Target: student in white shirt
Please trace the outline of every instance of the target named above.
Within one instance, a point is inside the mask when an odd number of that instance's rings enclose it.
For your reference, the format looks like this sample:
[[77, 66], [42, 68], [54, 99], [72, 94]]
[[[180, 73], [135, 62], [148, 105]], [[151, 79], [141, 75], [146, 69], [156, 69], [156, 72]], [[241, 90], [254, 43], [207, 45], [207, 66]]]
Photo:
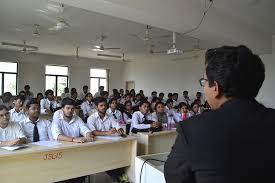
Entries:
[[150, 108], [151, 106], [150, 111], [151, 113], [155, 112], [155, 107], [156, 103], [160, 102], [161, 101], [158, 97], [154, 97], [151, 102]]
[[94, 98], [102, 96], [101, 93], [102, 92], [104, 91], [104, 86], [99, 86], [98, 93], [97, 91], [94, 95]]
[[191, 104], [191, 109], [190, 114], [191, 112], [192, 116], [199, 115], [201, 113], [200, 109], [200, 105], [199, 104], [194, 102], [194, 103]]
[[132, 120], [132, 116], [133, 112], [132, 107], [132, 102], [130, 101], [126, 101], [124, 105], [123, 119], [126, 124], [126, 133], [128, 136], [130, 131]]
[[53, 90], [49, 90], [51, 89], [47, 90], [46, 90], [45, 94], [46, 98], [45, 98], [40, 101], [41, 113], [42, 114], [53, 114], [53, 113], [56, 109], [58, 106], [57, 99], [54, 95], [54, 94]]
[[29, 85], [25, 85], [24, 88], [25, 93], [26, 97], [26, 100], [31, 100], [34, 96], [33, 92], [30, 91], [30, 86]]
[[160, 102], [157, 102], [155, 105], [155, 112], [152, 113], [152, 118], [153, 116], [154, 121], [158, 121], [162, 124], [167, 124], [168, 122], [168, 117], [166, 112], [165, 111], [165, 107], [164, 103]]
[[151, 94], [151, 95], [152, 96], [148, 97], [148, 101], [151, 102], [152, 102], [152, 99], [156, 97], [157, 97], [157, 92], [156, 91], [152, 91]]
[[[76, 103], [73, 99], [67, 98], [66, 98], [62, 100], [62, 111], [63, 115], [59, 115], [55, 118], [53, 120], [51, 129], [52, 133], [53, 139], [61, 141], [66, 141], [70, 142], [81, 143], [93, 141], [94, 136], [93, 136], [91, 132], [88, 128], [84, 123], [81, 118], [76, 115], [75, 114]], [[80, 136], [82, 135], [83, 137]]]
[[109, 107], [107, 111], [106, 112], [109, 116], [119, 123], [123, 121], [122, 114], [118, 109], [118, 107], [117, 100], [114, 98], [113, 98], [109, 100]]
[[70, 96], [69, 88], [67, 87], [64, 88], [64, 93], [61, 94], [61, 100], [63, 100], [65, 98], [71, 97]]
[[166, 108], [165, 110], [168, 116], [168, 123], [172, 124], [175, 128], [175, 123], [181, 121], [181, 119], [177, 112], [176, 111], [173, 107], [173, 101], [172, 99], [168, 99], [166, 104]]
[[173, 107], [175, 107], [179, 105], [178, 97], [178, 93], [173, 93], [172, 97], [173, 101]]
[[14, 98], [14, 108], [9, 111], [10, 113], [10, 119], [12, 122], [16, 122], [18, 123], [25, 120], [26, 116], [26, 114], [23, 107], [23, 102], [24, 104], [25, 98], [22, 96], [19, 95]]
[[87, 120], [87, 125], [94, 135], [99, 136], [109, 135], [116, 134], [116, 133], [120, 135], [124, 134], [124, 132], [122, 128], [120, 127], [118, 122], [111, 117], [106, 113], [107, 107], [107, 101], [105, 98], [101, 97], [98, 97], [94, 99], [94, 101], [96, 108], [97, 112], [96, 112], [90, 116]]
[[150, 103], [147, 101], [141, 101], [139, 107], [139, 111], [134, 112], [132, 116], [131, 132], [133, 133], [142, 132], [149, 132], [150, 130], [154, 130], [159, 128], [161, 124], [161, 123], [157, 121], [152, 121], [154, 120], [151, 114], [150, 113]]
[[184, 91], [183, 94], [182, 102], [186, 103], [190, 108], [191, 101], [188, 95], [189, 92], [188, 91]]
[[82, 89], [83, 89], [83, 91], [79, 93], [78, 98], [80, 100], [84, 101], [85, 99], [85, 97], [88, 92], [88, 86], [86, 85], [84, 85]]
[[10, 121], [10, 115], [7, 107], [3, 105], [0, 105], [0, 146], [10, 146], [14, 145], [25, 144], [26, 142], [26, 138], [23, 131], [21, 126], [17, 123]]
[[160, 94], [159, 92], [159, 97], [158, 97], [163, 104], [166, 102], [164, 98], [164, 93], [162, 91]]
[[81, 109], [82, 109], [85, 120], [86, 122], [87, 120], [88, 116], [89, 118], [89, 114], [95, 107], [95, 106], [93, 102], [92, 103], [93, 97], [91, 93], [87, 93], [85, 96], [85, 99], [81, 105]]
[[53, 139], [52, 137], [51, 130], [51, 122], [47, 120], [42, 119], [38, 118], [40, 117], [40, 104], [35, 100], [37, 99], [32, 99], [27, 103], [26, 108], [28, 115], [26, 119], [25, 117], [25, 120], [20, 122], [20, 124], [22, 127], [27, 138], [27, 141], [30, 142], [45, 141], [49, 141]]

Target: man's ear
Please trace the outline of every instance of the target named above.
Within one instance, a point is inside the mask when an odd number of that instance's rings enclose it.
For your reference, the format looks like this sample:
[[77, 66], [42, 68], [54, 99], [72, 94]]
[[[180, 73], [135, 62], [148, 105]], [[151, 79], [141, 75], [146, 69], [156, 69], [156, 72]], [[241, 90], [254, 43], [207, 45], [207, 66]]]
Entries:
[[214, 80], [214, 85], [211, 87], [214, 97], [217, 98], [221, 96], [221, 90], [218, 83], [215, 81]]

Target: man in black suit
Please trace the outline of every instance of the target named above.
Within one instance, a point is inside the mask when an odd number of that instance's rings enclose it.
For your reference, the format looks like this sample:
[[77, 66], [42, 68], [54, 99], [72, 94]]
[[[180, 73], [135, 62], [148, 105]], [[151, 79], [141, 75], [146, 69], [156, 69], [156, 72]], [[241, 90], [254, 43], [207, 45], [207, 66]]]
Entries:
[[203, 87], [208, 102], [213, 110], [191, 118], [183, 122], [179, 122], [177, 129], [178, 135], [166, 162], [164, 168], [165, 178], [167, 183], [250, 183], [254, 182], [261, 183], [275, 183], [275, 110], [267, 108], [257, 102], [255, 98], [265, 78], [265, 70], [264, 65], [260, 58], [251, 52], [247, 47], [243, 46], [233, 47], [225, 46], [215, 49], [211, 49], [206, 52], [206, 67], [204, 77], [199, 81]]

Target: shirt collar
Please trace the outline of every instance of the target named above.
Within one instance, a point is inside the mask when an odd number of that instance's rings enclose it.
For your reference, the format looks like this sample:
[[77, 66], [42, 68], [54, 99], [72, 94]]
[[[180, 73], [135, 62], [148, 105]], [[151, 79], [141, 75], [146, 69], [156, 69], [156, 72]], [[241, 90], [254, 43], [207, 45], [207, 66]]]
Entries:
[[[28, 116], [25, 120], [25, 123], [33, 123]], [[36, 121], [37, 124], [40, 120], [40, 118], [37, 118], [39, 119]]]
[[12, 108], [10, 112], [12, 113], [20, 113], [18, 114], [23, 113], [22, 111], [18, 112], [16, 112], [15, 108], [14, 107], [13, 110]]
[[[69, 123], [70, 124], [76, 121], [76, 115], [74, 113], [73, 116]], [[63, 112], [61, 116], [60, 114], [60, 119], [66, 122], [68, 122], [64, 120], [64, 116]]]
[[[110, 116], [106, 113], [105, 112], [105, 116], [102, 121], [104, 121], [108, 119], [109, 117]], [[97, 110], [95, 113], [95, 117], [101, 120], [100, 116], [99, 115]]]

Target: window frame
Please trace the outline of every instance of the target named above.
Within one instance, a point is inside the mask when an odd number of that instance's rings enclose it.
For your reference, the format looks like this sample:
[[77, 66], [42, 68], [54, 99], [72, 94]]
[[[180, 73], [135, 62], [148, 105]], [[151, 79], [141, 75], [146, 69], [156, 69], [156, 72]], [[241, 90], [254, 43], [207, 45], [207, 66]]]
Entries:
[[[54, 76], [55, 78], [55, 90], [54, 92], [55, 96], [59, 96], [56, 94], [58, 94], [57, 89], [58, 91], [57, 83], [58, 85], [58, 77], [66, 77], [67, 79], [66, 87], [69, 87], [69, 70], [70, 72], [69, 66], [63, 65], [45, 65], [45, 91], [46, 89], [46, 77], [49, 76]], [[68, 75], [62, 75], [50, 74], [46, 74], [46, 67], [48, 66], [54, 66], [63, 67], [67, 67], [68, 69]]]
[[[2, 75], [2, 76], [1, 80], [2, 79], [1, 83], [2, 81], [1, 92], [2, 94], [0, 95], [3, 95], [5, 93], [4, 90], [4, 79], [5, 81], [4, 76], [6, 74], [15, 74], [16, 76], [16, 84], [15, 82], [16, 88], [15, 95], [19, 94], [18, 93], [18, 62], [12, 62], [8, 61], [8, 63], [15, 63], [16, 65], [16, 72], [4, 72], [0, 71], [0, 75]], [[5, 62], [6, 61], [2, 61], [0, 60], [1, 62]], [[10, 92], [11, 91], [7, 91], [5, 92]]]
[[[107, 85], [106, 83], [107, 89], [107, 90], [106, 89], [105, 87], [105, 91], [107, 91], [110, 92], [109, 91], [109, 76], [110, 70], [105, 68], [95, 68], [93, 67], [89, 69], [90, 81], [89, 83], [91, 83], [91, 79], [93, 78], [94, 79], [98, 79], [99, 80], [98, 84], [98, 86], [99, 84], [98, 89], [100, 85], [100, 79], [106, 79]], [[106, 77], [93, 77], [95, 76], [91, 77], [91, 69], [95, 69], [106, 70]], [[91, 85], [90, 88], [91, 90]]]

